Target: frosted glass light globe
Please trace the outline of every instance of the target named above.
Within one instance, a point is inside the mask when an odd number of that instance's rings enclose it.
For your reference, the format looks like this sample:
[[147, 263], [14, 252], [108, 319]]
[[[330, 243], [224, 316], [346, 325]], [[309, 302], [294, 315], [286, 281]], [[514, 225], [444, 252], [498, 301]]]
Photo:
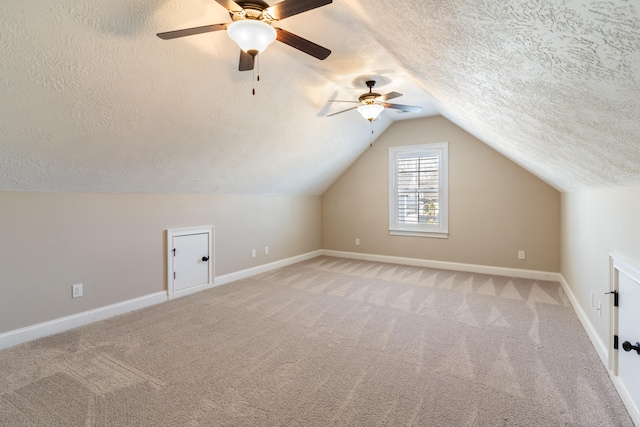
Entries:
[[261, 21], [253, 19], [245, 19], [232, 22], [227, 28], [227, 32], [230, 38], [236, 42], [242, 50], [251, 55], [255, 55], [265, 50], [276, 38], [276, 30], [270, 25]]

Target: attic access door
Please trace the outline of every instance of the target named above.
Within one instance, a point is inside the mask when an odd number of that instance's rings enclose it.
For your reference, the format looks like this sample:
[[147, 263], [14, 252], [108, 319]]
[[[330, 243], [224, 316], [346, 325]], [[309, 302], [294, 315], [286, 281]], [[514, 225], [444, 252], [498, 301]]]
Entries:
[[193, 228], [168, 230], [167, 237], [168, 256], [167, 260], [168, 272], [168, 294], [169, 298], [185, 295], [213, 285], [213, 227], [203, 227], [201, 228]]
[[612, 300], [615, 304], [612, 313], [613, 334], [614, 336], [613, 371], [616, 381], [614, 381], [623, 400], [634, 422], [639, 426], [640, 420], [640, 269], [617, 257], [613, 257], [613, 292], [617, 292]]

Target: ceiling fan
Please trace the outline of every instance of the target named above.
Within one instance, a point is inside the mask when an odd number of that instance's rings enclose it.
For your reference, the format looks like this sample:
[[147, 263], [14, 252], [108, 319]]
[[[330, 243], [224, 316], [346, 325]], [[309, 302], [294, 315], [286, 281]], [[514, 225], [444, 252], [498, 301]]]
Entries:
[[233, 22], [216, 24], [165, 32], [156, 34], [162, 39], [166, 40], [215, 31], [226, 30], [229, 37], [237, 43], [241, 48], [239, 64], [239, 71], [253, 70], [256, 56], [266, 49], [268, 45], [277, 40], [321, 60], [327, 58], [332, 51], [273, 25], [277, 21], [332, 3], [332, 0], [285, 0], [270, 7], [264, 0], [215, 0], [228, 10]]
[[364, 83], [369, 88], [369, 92], [362, 94], [357, 101], [330, 100], [329, 102], [346, 102], [360, 104], [353, 107], [334, 113], [327, 115], [328, 117], [343, 113], [351, 110], [356, 109], [363, 117], [371, 122], [376, 119], [385, 108], [389, 108], [407, 112], [420, 112], [423, 107], [389, 103], [385, 101], [402, 96], [402, 94], [397, 92], [391, 92], [384, 95], [371, 91], [375, 85], [375, 80], [368, 80]]

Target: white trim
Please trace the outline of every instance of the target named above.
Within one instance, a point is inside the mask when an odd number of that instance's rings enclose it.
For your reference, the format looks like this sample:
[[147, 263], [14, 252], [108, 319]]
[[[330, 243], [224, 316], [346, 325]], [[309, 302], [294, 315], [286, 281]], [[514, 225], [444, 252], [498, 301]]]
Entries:
[[[640, 413], [635, 407], [626, 389], [612, 368], [613, 357], [609, 357], [611, 347], [604, 342], [597, 332], [593, 324], [590, 320], [562, 275], [560, 275], [560, 282], [572, 305], [583, 327], [591, 341], [603, 364], [608, 371], [610, 377], [633, 422], [636, 426], [640, 426]], [[616, 255], [611, 255], [612, 275], [614, 264], [616, 268], [622, 264], [626, 267], [629, 267], [640, 275], [640, 269], [633, 267], [633, 265], [620, 260]]]
[[363, 260], [407, 265], [431, 268], [479, 273], [539, 280], [560, 281], [561, 275], [558, 273], [520, 269], [500, 267], [461, 263], [442, 261], [379, 255], [348, 252], [329, 250], [322, 250], [322, 255], [337, 257]]
[[609, 375], [617, 391], [631, 418], [635, 425], [640, 427], [640, 411], [636, 408], [634, 403], [629, 395], [627, 390], [622, 383], [617, 375], [614, 375], [612, 371], [609, 371]]
[[[621, 272], [629, 277], [636, 282], [640, 282], [640, 267], [627, 259], [616, 253], [610, 253], [610, 291], [619, 291], [619, 272]], [[618, 358], [616, 353], [615, 357], [611, 357], [608, 366], [608, 371], [611, 379], [627, 410], [635, 425], [640, 427], [640, 408], [637, 407], [624, 384], [618, 375]], [[610, 324], [610, 336], [618, 335], [618, 308], [612, 306]], [[609, 348], [613, 353], [613, 343], [610, 343]]]
[[[423, 267], [482, 273], [539, 280], [558, 281], [567, 295], [572, 306], [605, 368], [609, 367], [609, 355], [608, 348], [597, 332], [563, 276], [559, 273], [536, 271], [468, 264], [398, 257], [327, 250], [322, 250], [322, 255], [336, 257], [408, 265]], [[625, 387], [616, 375], [608, 368], [609, 375], [634, 424], [640, 427], [640, 413], [633, 403]], [[640, 269], [631, 264], [617, 258], [611, 265], [625, 266], [627, 271], [620, 269], [624, 272], [629, 271], [640, 277]]]
[[448, 232], [439, 232], [435, 231], [427, 232], [413, 231], [391, 230], [390, 228], [389, 233], [391, 235], [405, 236], [422, 237], [433, 238], [437, 238], [448, 239]]
[[0, 349], [6, 348], [47, 336], [59, 333], [91, 323], [167, 301], [167, 294], [163, 291], [102, 307], [41, 323], [0, 334]]
[[564, 278], [560, 273], [499, 267], [431, 260], [359, 253], [328, 250], [322, 250], [323, 255], [336, 257], [414, 266], [441, 269], [488, 274], [529, 279], [555, 281], [559, 282], [567, 295], [573, 308], [605, 367], [608, 367], [608, 354], [607, 347], [599, 335]]
[[573, 308], [605, 367], [608, 366], [608, 354], [607, 347], [599, 335], [564, 278], [560, 273], [499, 267], [431, 260], [389, 256], [327, 250], [322, 250], [323, 255], [336, 257], [388, 263], [460, 271], [479, 273], [538, 280], [558, 281], [568, 297]]
[[220, 285], [229, 283], [246, 278], [269, 271], [307, 260], [323, 255], [324, 250], [319, 250], [310, 252], [285, 259], [239, 271], [215, 277], [217, 285]]
[[216, 277], [214, 283], [200, 285], [182, 290], [170, 296], [164, 291], [98, 308], [34, 325], [10, 331], [0, 334], [0, 350], [40, 338], [59, 333], [81, 326], [156, 304], [229, 283], [258, 274], [314, 258], [323, 255], [321, 249], [289, 258]]
[[[614, 351], [613, 347], [614, 345], [613, 341], [614, 337], [618, 332], [618, 308], [613, 304], [613, 300], [610, 300], [609, 336], [610, 342], [608, 346], [609, 351]], [[615, 265], [615, 259], [613, 254], [610, 254], [609, 261], [609, 292], [618, 292], [618, 274]], [[608, 361], [607, 367], [611, 374], [618, 376], [617, 357], [610, 357]]]
[[[389, 147], [389, 205], [389, 226], [390, 234], [426, 237], [448, 238], [448, 142], [437, 142], [406, 146]], [[438, 157], [438, 181], [439, 219], [438, 224], [415, 224], [399, 223], [398, 218], [398, 197], [397, 193], [398, 187], [398, 159], [413, 158], [416, 157]]]
[[609, 254], [613, 260], [613, 267], [618, 270], [623, 272], [629, 276], [636, 281], [640, 281], [640, 267], [616, 253]]
[[600, 336], [573, 292], [564, 277], [560, 274], [560, 282], [567, 296], [583, 327], [591, 341], [601, 360], [604, 366], [608, 367], [609, 354], [607, 346]]

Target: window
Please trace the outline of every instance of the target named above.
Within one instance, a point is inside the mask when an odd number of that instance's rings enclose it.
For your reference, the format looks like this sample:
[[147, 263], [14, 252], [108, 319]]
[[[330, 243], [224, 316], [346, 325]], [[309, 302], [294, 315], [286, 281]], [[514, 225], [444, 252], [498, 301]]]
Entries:
[[448, 234], [448, 174], [447, 170], [448, 162], [448, 144], [444, 142], [411, 146], [393, 147], [389, 148], [389, 177], [390, 181], [389, 192], [389, 229], [391, 234], [446, 238]]

